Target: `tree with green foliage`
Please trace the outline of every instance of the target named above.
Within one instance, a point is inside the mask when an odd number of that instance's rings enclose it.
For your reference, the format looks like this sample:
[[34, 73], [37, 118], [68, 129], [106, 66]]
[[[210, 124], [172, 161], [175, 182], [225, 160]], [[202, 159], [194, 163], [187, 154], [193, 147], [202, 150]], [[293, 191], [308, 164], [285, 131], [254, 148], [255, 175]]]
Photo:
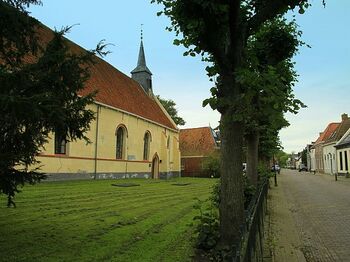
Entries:
[[275, 155], [278, 163], [281, 167], [285, 167], [286, 165], [286, 163], [289, 157], [289, 155], [285, 152], [281, 150], [278, 150]]
[[279, 129], [268, 128], [266, 129], [260, 133], [259, 146], [258, 148], [259, 152], [258, 151], [259, 157], [259, 162], [260, 162], [267, 168], [271, 168], [270, 163], [270, 162], [274, 157], [277, 152], [282, 148], [281, 142], [279, 136]]
[[162, 98], [158, 95], [156, 97], [170, 116], [175, 123], [176, 125], [181, 126], [185, 125], [186, 123], [184, 119], [178, 116], [178, 112], [176, 108], [176, 104], [173, 100], [169, 99], [170, 100]]
[[216, 178], [220, 177], [220, 154], [217, 150], [206, 157], [204, 158], [203, 163], [203, 170], [204, 170], [208, 173], [210, 177], [214, 177]]
[[260, 134], [268, 129], [275, 129], [278, 131], [289, 124], [284, 118], [283, 113], [288, 112], [296, 113], [303, 105], [300, 100], [294, 98], [293, 87], [297, 79], [294, 69], [294, 64], [291, 60], [298, 50], [299, 45], [304, 44], [298, 39], [301, 34], [297, 29], [295, 22], [287, 22], [284, 18], [278, 17], [276, 19], [266, 22], [255, 35], [251, 36], [248, 40], [245, 65], [239, 72], [239, 80], [247, 91], [242, 97], [243, 102], [241, 111], [245, 116], [245, 140], [247, 144], [247, 176], [255, 186], [257, 185], [258, 163], [258, 150]]
[[306, 167], [307, 165], [307, 149], [306, 148], [301, 152], [301, 156], [302, 164], [304, 164]]
[[31, 4], [40, 4], [40, 1], [30, 0], [9, 0], [0, 2], [0, 116], [0, 193], [6, 194], [8, 198], [8, 206], [15, 205], [13, 198], [19, 191], [19, 187], [26, 183], [33, 184], [46, 177], [37, 168], [40, 164], [35, 157], [41, 152], [50, 135], [54, 132], [63, 134], [66, 141], [81, 139], [89, 140], [84, 133], [89, 130], [89, 124], [94, 118], [94, 112], [85, 107], [93, 102], [94, 93], [81, 97], [79, 93], [84, 87], [84, 83], [89, 77], [89, 64], [93, 63], [95, 53], [104, 55], [103, 44], [98, 45], [96, 49], [90, 52], [74, 53], [70, 52], [67, 41], [63, 36], [71, 28], [65, 28], [61, 31], [52, 33], [52, 40], [44, 44], [40, 38], [40, 31], [43, 26], [36, 20], [30, 17], [25, 9]]
[[276, 1], [256, 0], [157, 0], [151, 1], [163, 4], [164, 9], [158, 14], [164, 14], [171, 19], [171, 25], [168, 29], [174, 31], [179, 38], [174, 41], [177, 46], [181, 44], [188, 49], [185, 54], [192, 56], [200, 53], [214, 63], [218, 74], [216, 86], [211, 90], [213, 97], [206, 101], [214, 109], [221, 113], [220, 126], [221, 139], [222, 143], [221, 150], [221, 191], [220, 214], [220, 245], [226, 248], [240, 240], [240, 227], [244, 222], [244, 210], [242, 164], [242, 150], [244, 130], [244, 115], [240, 110], [242, 96], [248, 92], [238, 80], [238, 72], [243, 68], [246, 57], [246, 50], [248, 39], [259, 31], [262, 25], [278, 16], [283, 15], [289, 10], [299, 7], [299, 12], [303, 13], [305, 8], [309, 6], [308, 0], [280, 0]]

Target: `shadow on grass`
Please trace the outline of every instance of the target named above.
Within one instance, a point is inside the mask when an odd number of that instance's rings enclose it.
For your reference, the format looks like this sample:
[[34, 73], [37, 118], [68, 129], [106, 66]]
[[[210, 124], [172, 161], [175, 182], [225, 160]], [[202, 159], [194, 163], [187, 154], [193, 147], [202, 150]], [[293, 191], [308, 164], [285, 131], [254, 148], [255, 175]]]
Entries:
[[131, 187], [140, 186], [140, 184], [132, 183], [123, 183], [119, 184], [111, 184], [112, 186], [121, 187]]

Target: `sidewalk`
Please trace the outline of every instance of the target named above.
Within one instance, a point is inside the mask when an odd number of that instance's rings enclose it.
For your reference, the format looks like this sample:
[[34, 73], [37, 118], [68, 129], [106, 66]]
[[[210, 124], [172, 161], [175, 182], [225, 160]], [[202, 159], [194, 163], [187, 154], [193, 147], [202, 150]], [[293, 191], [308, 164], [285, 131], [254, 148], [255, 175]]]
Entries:
[[267, 222], [265, 238], [265, 248], [264, 261], [281, 262], [304, 262], [306, 260], [301, 250], [303, 245], [297, 228], [293, 219], [292, 212], [293, 210], [286, 200], [283, 190], [283, 175], [278, 175], [278, 186], [275, 188], [273, 180], [271, 178], [268, 199]]
[[337, 181], [335, 181], [335, 176], [333, 175], [322, 173], [315, 173], [315, 174], [312, 172], [300, 172], [301, 175], [306, 175], [317, 176], [330, 181], [338, 182], [342, 184], [349, 184], [350, 186], [350, 178], [346, 178], [345, 175], [337, 175]]

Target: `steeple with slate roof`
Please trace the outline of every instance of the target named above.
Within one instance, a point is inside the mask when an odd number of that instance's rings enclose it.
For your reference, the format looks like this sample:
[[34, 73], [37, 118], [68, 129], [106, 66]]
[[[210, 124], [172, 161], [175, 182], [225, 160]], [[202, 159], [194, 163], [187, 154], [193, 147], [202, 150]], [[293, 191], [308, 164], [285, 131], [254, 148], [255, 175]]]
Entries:
[[141, 40], [138, 58], [137, 67], [133, 70], [131, 71], [132, 79], [133, 79], [139, 83], [143, 88], [147, 94], [149, 94], [153, 93], [152, 88], [152, 74], [150, 70], [148, 68], [146, 64], [146, 60], [145, 55], [143, 43], [143, 32], [141, 28]]

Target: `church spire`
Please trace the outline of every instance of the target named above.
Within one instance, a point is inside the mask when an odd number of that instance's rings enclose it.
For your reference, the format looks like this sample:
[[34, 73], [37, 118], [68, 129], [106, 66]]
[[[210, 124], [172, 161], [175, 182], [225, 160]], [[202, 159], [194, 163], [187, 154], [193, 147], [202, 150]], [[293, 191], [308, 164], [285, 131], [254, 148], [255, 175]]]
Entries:
[[147, 69], [145, 55], [144, 50], [142, 37], [141, 40], [139, 52], [137, 67], [146, 67]]
[[141, 27], [141, 36], [140, 47], [139, 52], [137, 65], [135, 69], [131, 72], [132, 78], [140, 84], [146, 92], [147, 93], [152, 93], [152, 80], [151, 78], [152, 74], [150, 70], [148, 68], [146, 64], [146, 60], [145, 55], [143, 43], [143, 33], [142, 24]]

